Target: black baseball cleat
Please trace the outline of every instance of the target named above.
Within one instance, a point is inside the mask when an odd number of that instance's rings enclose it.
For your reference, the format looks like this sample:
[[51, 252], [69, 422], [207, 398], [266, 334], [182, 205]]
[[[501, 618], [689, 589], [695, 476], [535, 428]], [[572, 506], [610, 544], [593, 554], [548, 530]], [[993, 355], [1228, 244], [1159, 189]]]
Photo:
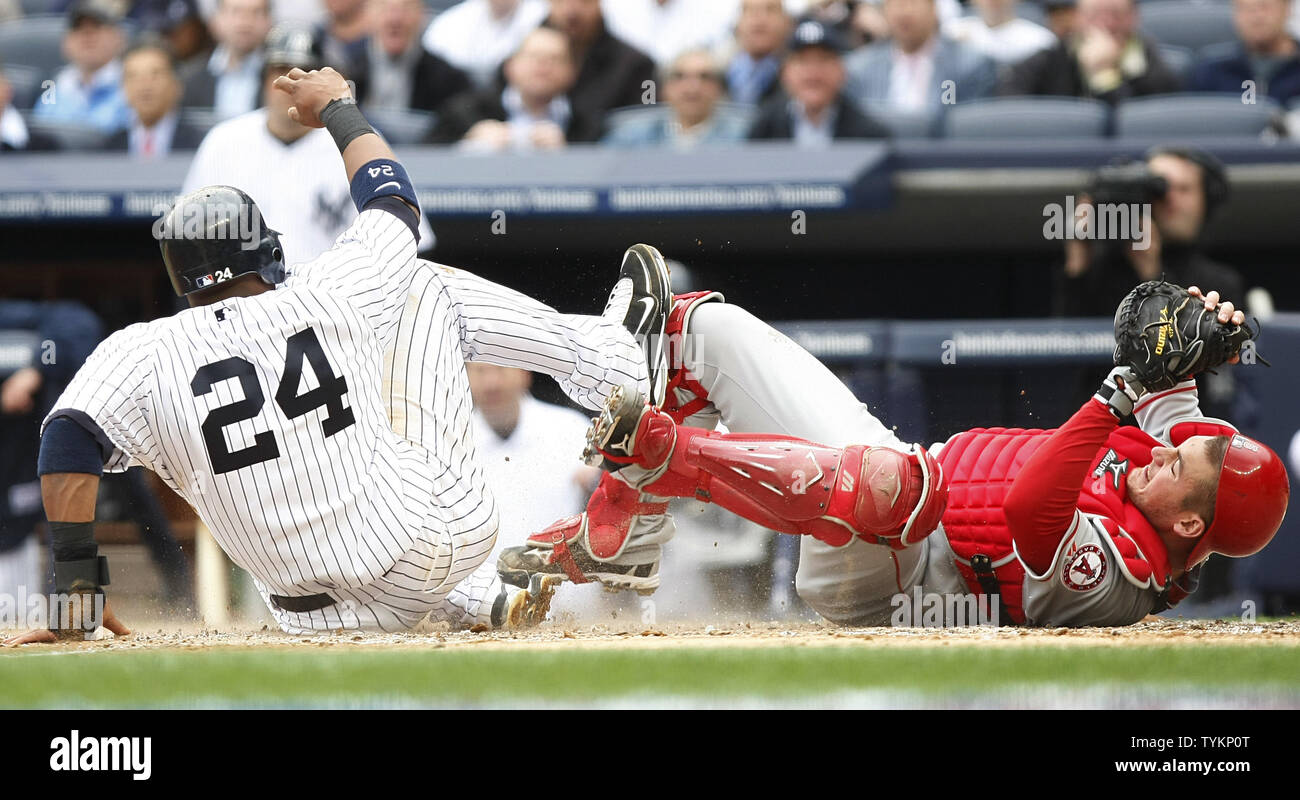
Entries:
[[612, 291], [602, 316], [619, 321], [632, 335], [645, 354], [651, 391], [648, 400], [658, 408], [665, 400], [668, 378], [667, 345], [665, 334], [666, 321], [673, 304], [673, 298], [668, 270], [663, 257], [656, 248], [645, 244], [635, 244], [625, 252], [618, 281]]

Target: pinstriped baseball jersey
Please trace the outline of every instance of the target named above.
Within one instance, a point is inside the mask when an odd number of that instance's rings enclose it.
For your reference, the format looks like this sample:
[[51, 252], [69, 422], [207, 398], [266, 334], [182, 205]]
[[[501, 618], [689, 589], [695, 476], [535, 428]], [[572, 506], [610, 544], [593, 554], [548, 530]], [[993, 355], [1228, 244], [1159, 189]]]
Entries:
[[106, 436], [112, 452], [105, 469], [117, 472], [137, 463], [154, 471], [196, 509], [230, 557], [277, 594], [321, 593], [335, 586], [358, 587], [373, 582], [411, 547], [432, 511], [433, 486], [412, 446], [392, 432], [380, 390], [385, 343], [391, 343], [416, 264], [413, 238], [407, 228], [391, 214], [371, 210], [361, 215], [333, 249], [304, 268], [297, 286], [183, 311], [169, 318], [131, 326], [107, 338], [88, 360], [50, 413], [88, 417]]
[[[294, 614], [271, 609], [285, 630], [408, 626], [435, 607], [488, 556], [495, 539], [497, 515], [474, 451], [469, 422], [471, 404], [463, 362], [474, 359], [547, 372], [577, 401], [597, 409], [614, 386], [630, 382], [647, 385], [642, 352], [621, 324], [598, 317], [567, 315], [469, 273], [417, 260], [410, 230], [390, 213], [373, 210], [362, 213], [331, 250], [309, 263], [294, 266], [286, 283], [275, 291], [223, 301], [124, 329], [103, 341], [50, 412], [85, 419], [102, 431], [110, 472], [138, 464], [153, 470], [194, 507], [228, 555], [255, 577], [263, 594], [331, 594], [342, 602], [322, 611]], [[446, 617], [491, 598], [452, 602]]]

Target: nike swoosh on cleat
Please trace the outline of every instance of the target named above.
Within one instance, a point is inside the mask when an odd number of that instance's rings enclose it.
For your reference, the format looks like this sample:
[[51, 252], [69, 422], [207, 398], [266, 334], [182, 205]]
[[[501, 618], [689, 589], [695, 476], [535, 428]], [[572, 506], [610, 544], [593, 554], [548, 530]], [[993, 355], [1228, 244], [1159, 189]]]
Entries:
[[654, 312], [655, 304], [654, 298], [644, 297], [636, 301], [644, 305], [642, 317], [636, 328], [638, 335], [642, 335], [645, 331], [646, 324]]

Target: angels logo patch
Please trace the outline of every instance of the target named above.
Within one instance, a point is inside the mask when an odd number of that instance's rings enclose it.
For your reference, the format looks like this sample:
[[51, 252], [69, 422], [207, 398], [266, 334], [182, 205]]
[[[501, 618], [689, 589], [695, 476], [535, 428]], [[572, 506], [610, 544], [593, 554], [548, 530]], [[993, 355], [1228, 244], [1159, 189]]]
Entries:
[[1068, 559], [1062, 574], [1062, 581], [1070, 589], [1076, 591], [1087, 591], [1099, 585], [1107, 573], [1108, 563], [1100, 546], [1089, 544], [1078, 548]]

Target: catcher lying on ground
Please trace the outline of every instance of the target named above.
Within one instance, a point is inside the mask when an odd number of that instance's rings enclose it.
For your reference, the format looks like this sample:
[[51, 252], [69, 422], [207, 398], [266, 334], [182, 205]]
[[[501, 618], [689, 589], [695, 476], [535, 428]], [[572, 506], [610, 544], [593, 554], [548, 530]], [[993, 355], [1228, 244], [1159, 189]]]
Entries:
[[[1240, 346], [1254, 336], [1240, 311], [1211, 293], [1151, 281], [1133, 290], [1117, 311], [1115, 365], [1094, 396], [1058, 430], [972, 429], [926, 449], [905, 445], [808, 352], [714, 292], [678, 296], [668, 322], [671, 391], [663, 408], [648, 407], [634, 390], [615, 395], [594, 423], [587, 452], [609, 470], [584, 514], [556, 524], [500, 556], [503, 579], [517, 581], [539, 571], [648, 593], [658, 586], [659, 546], [673, 534], [666, 498], [691, 497], [713, 502], [773, 530], [804, 535], [796, 584], [799, 595], [828, 620], [851, 625], [888, 624], [897, 594], [989, 595], [1003, 623], [1055, 626], [1125, 625], [1172, 606], [1195, 588], [1198, 567], [1212, 552], [1240, 558], [1257, 552], [1273, 538], [1285, 514], [1290, 489], [1284, 465], [1270, 448], [1199, 412], [1194, 375], [1238, 359]], [[734, 433], [710, 431], [719, 419]]]

